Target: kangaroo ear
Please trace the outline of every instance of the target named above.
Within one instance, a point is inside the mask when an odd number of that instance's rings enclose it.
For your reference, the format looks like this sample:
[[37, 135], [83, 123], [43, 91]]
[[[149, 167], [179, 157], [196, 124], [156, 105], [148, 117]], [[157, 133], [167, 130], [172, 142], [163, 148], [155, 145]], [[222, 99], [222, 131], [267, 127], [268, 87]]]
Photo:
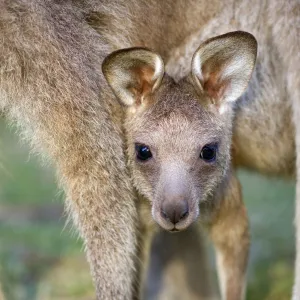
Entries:
[[235, 100], [240, 97], [247, 86], [254, 68], [257, 54], [257, 42], [253, 35], [249, 33], [241, 31], [236, 31], [215, 37], [206, 41], [198, 48], [193, 57], [192, 62], [192, 76], [194, 84], [198, 91], [207, 95], [210, 100], [214, 104], [219, 108], [224, 104]]
[[108, 83], [119, 100], [124, 104], [128, 106], [141, 104], [146, 96], [154, 92], [159, 86], [164, 74], [164, 64], [162, 58], [157, 54], [145, 48], [128, 48], [111, 53], [110, 55], [106, 57], [102, 65], [102, 71]]

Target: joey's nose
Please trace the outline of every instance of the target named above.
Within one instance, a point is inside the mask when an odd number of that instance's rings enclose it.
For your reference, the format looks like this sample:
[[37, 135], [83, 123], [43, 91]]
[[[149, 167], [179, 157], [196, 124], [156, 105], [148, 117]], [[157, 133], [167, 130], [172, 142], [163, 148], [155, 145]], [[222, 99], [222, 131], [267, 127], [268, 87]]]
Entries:
[[184, 220], [188, 215], [189, 213], [189, 209], [187, 201], [183, 200], [179, 200], [181, 201], [176, 201], [176, 203], [170, 202], [172, 201], [164, 201], [163, 205], [162, 203], [161, 214], [163, 218], [168, 220], [174, 224], [176, 224], [180, 221]]

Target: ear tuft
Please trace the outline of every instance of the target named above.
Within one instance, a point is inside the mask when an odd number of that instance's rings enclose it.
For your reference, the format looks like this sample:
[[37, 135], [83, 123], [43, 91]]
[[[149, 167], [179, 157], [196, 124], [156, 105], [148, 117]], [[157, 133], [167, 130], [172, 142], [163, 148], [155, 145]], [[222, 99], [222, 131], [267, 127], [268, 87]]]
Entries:
[[108, 56], [105, 59], [102, 65], [102, 71], [108, 83], [119, 100], [124, 104], [128, 106], [141, 104], [146, 96], [154, 92], [159, 86], [164, 74], [164, 64], [162, 58], [157, 54], [145, 48], [128, 48], [113, 52]]
[[240, 31], [232, 32], [212, 38], [201, 44], [195, 53], [192, 60], [192, 77], [197, 90], [207, 95], [213, 103], [219, 107], [225, 103], [233, 101], [240, 97], [247, 86], [254, 68], [257, 54], [257, 42], [253, 35], [247, 32]]

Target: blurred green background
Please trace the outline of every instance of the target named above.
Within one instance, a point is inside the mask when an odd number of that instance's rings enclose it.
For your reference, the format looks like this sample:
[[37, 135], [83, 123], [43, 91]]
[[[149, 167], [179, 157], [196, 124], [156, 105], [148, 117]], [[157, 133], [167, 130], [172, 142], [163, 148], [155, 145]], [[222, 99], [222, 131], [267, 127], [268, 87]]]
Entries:
[[[18, 138], [0, 117], [0, 280], [7, 300], [66, 300], [70, 299], [81, 300], [93, 299], [94, 293], [87, 264], [82, 249], [82, 243], [72, 229], [65, 227], [65, 219], [62, 202], [63, 197], [56, 187], [53, 171], [46, 167], [42, 167], [35, 157], [30, 156], [28, 148], [20, 143]], [[252, 300], [281, 300], [290, 299], [293, 279], [294, 244], [294, 230], [293, 226], [294, 206], [294, 182], [288, 182], [276, 179], [268, 179], [242, 170], [239, 175], [242, 182], [244, 197], [250, 218], [252, 241], [248, 280], [247, 299]]]

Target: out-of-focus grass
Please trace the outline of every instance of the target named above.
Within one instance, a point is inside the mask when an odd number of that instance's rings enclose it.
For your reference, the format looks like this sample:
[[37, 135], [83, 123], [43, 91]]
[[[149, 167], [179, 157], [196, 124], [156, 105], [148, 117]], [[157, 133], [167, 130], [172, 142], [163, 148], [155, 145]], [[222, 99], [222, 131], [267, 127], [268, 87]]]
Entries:
[[[61, 198], [58, 194], [53, 174], [50, 168], [41, 168], [34, 156], [29, 159], [28, 149], [20, 144], [15, 136], [0, 121], [0, 278], [3, 288], [8, 300], [66, 300], [70, 299], [79, 300], [93, 299], [94, 294], [87, 264], [82, 253], [82, 242], [76, 239], [76, 235], [70, 233], [69, 229], [62, 231], [65, 220], [61, 212], [62, 203]], [[293, 229], [294, 207], [294, 183], [274, 179], [270, 180], [251, 173], [239, 172], [243, 187], [243, 192], [250, 218], [252, 239], [251, 254], [249, 269], [247, 299], [252, 300], [282, 300], [289, 299], [292, 285], [294, 252], [294, 233]]]
[[29, 155], [28, 147], [26, 147], [18, 140], [17, 135], [13, 134], [13, 130], [8, 130], [3, 121], [0, 124], [0, 203], [18, 204], [19, 203], [33, 204], [51, 201], [54, 199], [58, 199], [56, 185], [52, 171], [48, 168], [42, 168], [38, 162], [36, 157]]
[[294, 230], [293, 226], [294, 214], [294, 203], [295, 191], [293, 182], [287, 182], [280, 180], [268, 180], [256, 174], [243, 172], [238, 172], [242, 183], [244, 199], [247, 207], [250, 220], [252, 244], [251, 247], [249, 267], [248, 299], [284, 300], [289, 299], [292, 287], [293, 277], [294, 245]]
[[1, 226], [0, 233], [1, 240], [0, 253], [0, 261], [3, 287], [9, 299], [34, 299], [39, 280], [66, 257], [74, 255], [77, 256], [81, 246], [65, 232], [62, 233], [62, 224], [49, 224], [28, 224], [5, 226]]
[[7, 300], [31, 300], [36, 299], [40, 300], [53, 299], [57, 300], [68, 299], [93, 299], [94, 292], [87, 264], [82, 253], [82, 242], [77, 239], [76, 233], [71, 232], [70, 228], [63, 229], [65, 222], [62, 206], [62, 197], [56, 186], [53, 171], [49, 168], [40, 166], [37, 158], [29, 155], [28, 148], [20, 144], [16, 135], [1, 122], [0, 127], [0, 253], [0, 280]]

